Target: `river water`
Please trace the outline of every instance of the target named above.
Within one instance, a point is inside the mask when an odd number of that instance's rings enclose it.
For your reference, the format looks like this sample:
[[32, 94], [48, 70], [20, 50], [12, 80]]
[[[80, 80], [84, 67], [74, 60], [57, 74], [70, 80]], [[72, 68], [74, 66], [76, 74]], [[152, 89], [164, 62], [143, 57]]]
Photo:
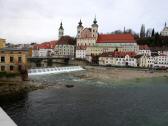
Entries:
[[[80, 78], [72, 76], [69, 72], [69, 74], [64, 74], [41, 76], [32, 77], [31, 79], [37, 81], [49, 84], [52, 87], [45, 89], [37, 90], [24, 95], [21, 97], [16, 96], [11, 102], [3, 103], [1, 105], [14, 121], [20, 126], [168, 126], [168, 78], [166, 77], [147, 79], [137, 79], [129, 81], [114, 81], [106, 80], [108, 81], [94, 80], [81, 80]], [[64, 84], [72, 84], [75, 86], [72, 88], [66, 88]]]

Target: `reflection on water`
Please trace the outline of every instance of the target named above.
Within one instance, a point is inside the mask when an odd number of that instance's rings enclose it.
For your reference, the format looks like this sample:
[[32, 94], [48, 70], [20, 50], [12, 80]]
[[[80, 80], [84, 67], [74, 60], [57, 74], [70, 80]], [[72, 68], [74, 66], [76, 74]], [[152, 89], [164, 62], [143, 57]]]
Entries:
[[[90, 80], [80, 80], [80, 78], [74, 77], [70, 74], [53, 75], [45, 76], [40, 76], [32, 78], [33, 80], [38, 81], [45, 82], [51, 85], [59, 85], [60, 88], [52, 88], [41, 90], [34, 91], [27, 94], [27, 96], [21, 99], [14, 102], [3, 104], [3, 107], [7, 112], [15, 121], [19, 126], [164, 126], [168, 125], [168, 102], [167, 98], [168, 94], [168, 79], [165, 77], [161, 78], [149, 79], [137, 79], [130, 81], [122, 81], [118, 82], [112, 81]], [[64, 84], [73, 84], [76, 86], [73, 88], [66, 88]]]

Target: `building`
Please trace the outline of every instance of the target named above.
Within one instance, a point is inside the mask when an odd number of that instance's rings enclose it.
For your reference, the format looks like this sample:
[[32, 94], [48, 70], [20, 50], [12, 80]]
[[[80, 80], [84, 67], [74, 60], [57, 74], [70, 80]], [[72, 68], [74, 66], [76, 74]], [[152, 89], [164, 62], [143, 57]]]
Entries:
[[57, 43], [54, 50], [54, 57], [65, 58], [74, 58], [75, 54], [75, 39], [69, 36], [62, 36], [57, 42]]
[[155, 56], [154, 59], [155, 59], [154, 64], [155, 67], [167, 67], [168, 69], [168, 56], [166, 55], [157, 55], [159, 56]]
[[[80, 53], [78, 52], [83, 52], [83, 45], [85, 47], [93, 46], [97, 43], [96, 42], [98, 35], [98, 26], [96, 18], [95, 18], [93, 22], [93, 23], [90, 28], [84, 28], [82, 25], [81, 19], [78, 26], [77, 27], [77, 39], [76, 46], [78, 50], [77, 49], [78, 53], [77, 51], [76, 54]], [[80, 48], [81, 46], [82, 48], [81, 47], [82, 50], [81, 51], [79, 50]], [[80, 57], [75, 57], [78, 58]], [[77, 54], [76, 56], [78, 56]]]
[[48, 57], [54, 55], [54, 49], [56, 45], [57, 41], [55, 40], [53, 40], [53, 41], [41, 43], [42, 44], [35, 44], [32, 49], [32, 57]]
[[121, 50], [124, 52], [138, 52], [139, 48], [133, 36], [134, 35], [128, 34], [101, 34], [97, 36], [99, 37], [98, 38], [96, 44], [97, 46], [106, 47], [112, 47], [118, 50], [118, 48], [122, 48]]
[[140, 45], [139, 48], [138, 53], [136, 54], [140, 55], [144, 55], [151, 56], [151, 51], [149, 47], [147, 46], [149, 45]]
[[88, 47], [84, 46], [77, 46], [76, 49], [76, 57], [75, 55], [76, 59], [86, 59], [86, 48]]
[[168, 36], [168, 28], [165, 22], [165, 27], [164, 28], [161, 32], [161, 36]]
[[27, 67], [27, 56], [26, 51], [28, 50], [21, 49], [7, 48], [3, 48], [1, 49], [0, 50], [0, 72], [11, 72], [16, 73], [23, 69], [26, 69]]
[[155, 58], [149, 55], [138, 55], [136, 56], [137, 60], [137, 66], [140, 67], [149, 68], [153, 68], [154, 66]]
[[129, 66], [136, 67], [137, 65], [137, 61], [135, 57], [136, 56], [135, 52], [120, 52], [116, 51], [114, 52], [110, 52], [101, 54], [99, 58], [99, 65], [108, 66], [106, 65], [117, 66]]
[[0, 39], [0, 48], [5, 48], [6, 40], [1, 38]]

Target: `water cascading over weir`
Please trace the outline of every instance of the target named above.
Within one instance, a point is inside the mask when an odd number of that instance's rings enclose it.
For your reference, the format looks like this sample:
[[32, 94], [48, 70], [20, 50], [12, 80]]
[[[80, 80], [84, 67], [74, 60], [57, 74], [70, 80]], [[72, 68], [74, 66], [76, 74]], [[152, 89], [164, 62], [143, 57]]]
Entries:
[[68, 67], [58, 67], [48, 68], [44, 68], [32, 69], [28, 70], [28, 76], [36, 75], [40, 75], [53, 74], [63, 73], [75, 71], [79, 71], [84, 70], [81, 66], [70, 66]]

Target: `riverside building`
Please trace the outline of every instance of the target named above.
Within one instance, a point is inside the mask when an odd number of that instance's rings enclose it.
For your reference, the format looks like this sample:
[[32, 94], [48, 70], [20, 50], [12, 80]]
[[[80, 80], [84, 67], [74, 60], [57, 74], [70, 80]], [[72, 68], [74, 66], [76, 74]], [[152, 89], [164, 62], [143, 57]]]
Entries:
[[7, 48], [3, 48], [1, 49], [0, 50], [0, 72], [9, 72], [16, 73], [23, 69], [26, 69], [27, 67], [27, 50], [21, 49]]

